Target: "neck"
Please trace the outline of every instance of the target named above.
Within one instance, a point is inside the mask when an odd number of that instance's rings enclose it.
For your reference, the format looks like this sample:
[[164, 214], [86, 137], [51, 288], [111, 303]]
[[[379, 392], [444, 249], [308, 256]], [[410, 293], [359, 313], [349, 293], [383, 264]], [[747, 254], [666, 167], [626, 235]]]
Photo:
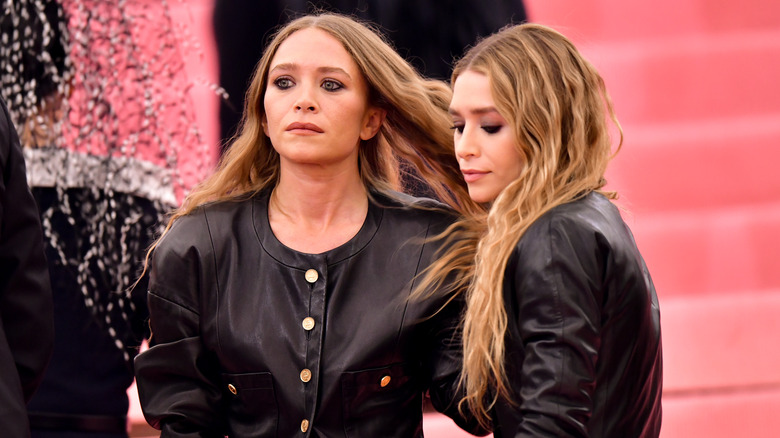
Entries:
[[305, 253], [320, 253], [334, 248], [350, 240], [359, 230], [365, 219], [368, 209], [368, 196], [357, 170], [321, 174], [317, 172], [302, 172], [281, 168], [279, 182], [271, 193], [268, 212], [271, 228], [278, 239], [288, 247]]

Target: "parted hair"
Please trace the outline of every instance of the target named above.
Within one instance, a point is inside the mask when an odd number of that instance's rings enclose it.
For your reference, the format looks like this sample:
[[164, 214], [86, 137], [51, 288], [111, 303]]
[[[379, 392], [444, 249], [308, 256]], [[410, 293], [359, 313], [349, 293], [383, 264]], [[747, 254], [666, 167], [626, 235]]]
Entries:
[[[465, 71], [479, 72], [487, 76], [497, 111], [507, 120], [515, 135], [522, 166], [521, 175], [506, 187], [491, 204], [486, 218], [471, 221], [472, 235], [478, 235], [463, 327], [464, 358], [462, 383], [467, 394], [462, 403], [484, 424], [489, 423], [489, 411], [499, 398], [514, 401], [506, 381], [504, 362], [507, 315], [502, 297], [505, 270], [511, 254], [527, 229], [541, 216], [554, 207], [577, 199], [592, 191], [598, 191], [613, 200], [618, 194], [603, 190], [607, 165], [622, 144], [622, 130], [616, 117], [602, 77], [566, 37], [551, 28], [536, 24], [523, 24], [507, 27], [477, 43], [457, 62], [452, 75], [452, 84]], [[613, 154], [610, 134], [610, 120], [619, 134], [619, 141]]]
[[362, 23], [351, 17], [332, 13], [320, 13], [300, 17], [283, 26], [274, 34], [256, 67], [247, 92], [240, 128], [213, 174], [193, 189], [180, 207], [172, 213], [165, 232], [178, 219], [204, 203], [241, 198], [245, 195], [275, 186], [279, 178], [280, 158], [262, 128], [261, 122], [265, 117], [264, 101], [270, 65], [280, 45], [292, 34], [305, 28], [316, 28], [328, 33], [341, 43], [355, 61], [368, 84], [370, 104], [386, 111], [385, 119], [377, 135], [361, 142], [359, 150], [359, 173], [368, 191], [386, 192], [403, 189], [404, 162], [412, 166], [414, 177], [422, 179], [439, 199], [458, 211], [467, 211], [474, 208], [467, 194], [467, 189], [452, 151], [451, 121], [447, 111], [452, 92], [446, 82], [425, 79], [388, 44], [382, 35], [368, 23]]

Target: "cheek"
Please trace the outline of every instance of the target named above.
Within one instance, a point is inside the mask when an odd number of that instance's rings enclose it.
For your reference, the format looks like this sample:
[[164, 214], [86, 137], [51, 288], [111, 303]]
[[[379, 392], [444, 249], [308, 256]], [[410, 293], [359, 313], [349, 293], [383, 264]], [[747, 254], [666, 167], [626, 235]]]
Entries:
[[511, 135], [507, 135], [494, 143], [497, 147], [494, 152], [493, 160], [503, 168], [505, 176], [513, 180], [520, 176], [523, 165], [520, 154], [517, 149], [514, 139]]
[[367, 113], [360, 108], [354, 105], [350, 106], [338, 105], [329, 106], [330, 114], [333, 114], [332, 120], [340, 126], [340, 134], [348, 136], [359, 136], [363, 130], [364, 127], [367, 120]]
[[266, 127], [267, 128], [270, 119], [272, 119], [273, 115], [273, 107], [272, 103], [267, 100], [269, 99], [266, 99], [263, 103], [263, 120]]
[[287, 104], [286, 100], [286, 96], [279, 93], [274, 90], [269, 90], [264, 96], [262, 103], [267, 118], [271, 121], [278, 119], [278, 116], [283, 107]]

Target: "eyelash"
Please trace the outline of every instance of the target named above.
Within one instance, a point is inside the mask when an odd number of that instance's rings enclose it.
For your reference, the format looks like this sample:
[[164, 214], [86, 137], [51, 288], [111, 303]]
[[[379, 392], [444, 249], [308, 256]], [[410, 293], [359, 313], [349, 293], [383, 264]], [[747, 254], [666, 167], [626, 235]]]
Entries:
[[[502, 126], [500, 125], [488, 125], [484, 126], [481, 126], [481, 129], [485, 131], [486, 133], [490, 135], [498, 133], [502, 128]], [[450, 128], [461, 134], [465, 125], [454, 125]]]
[[[325, 79], [321, 85], [326, 91], [333, 92], [340, 90], [345, 86], [338, 81], [330, 79]], [[283, 76], [278, 78], [273, 81], [273, 84], [278, 88], [282, 90], [289, 89], [292, 85], [294, 83], [292, 79]], [[326, 87], [327, 84], [333, 84], [329, 87]], [[289, 83], [287, 85], [283, 85], [283, 82]]]

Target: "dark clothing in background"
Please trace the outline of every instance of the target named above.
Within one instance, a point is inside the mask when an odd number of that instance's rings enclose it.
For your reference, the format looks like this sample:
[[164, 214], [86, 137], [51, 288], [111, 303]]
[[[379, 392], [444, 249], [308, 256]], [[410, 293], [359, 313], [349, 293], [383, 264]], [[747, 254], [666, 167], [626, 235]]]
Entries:
[[37, 207], [28, 187], [24, 159], [16, 130], [12, 124], [5, 102], [0, 98], [0, 435], [11, 438], [26, 437], [30, 434], [25, 405], [38, 387], [50, 357], [54, 340], [52, 295], [46, 259], [44, 255], [43, 235]]
[[[66, 214], [59, 210], [48, 220], [61, 237], [56, 248], [47, 240], [46, 249], [49, 259], [56, 312], [54, 317], [57, 340], [51, 362], [39, 390], [29, 404], [33, 438], [65, 437], [118, 438], [126, 437], [126, 416], [129, 408], [127, 390], [134, 378], [131, 361], [127, 361], [109, 334], [106, 321], [85, 304], [85, 298], [77, 280], [78, 270], [72, 265], [63, 265], [57, 251], [64, 251], [67, 259], [83, 258], [85, 251], [91, 250], [89, 228], [82, 222], [86, 219], [75, 212], [87, 211], [100, 203], [96, 198], [103, 196], [100, 189], [70, 188], [67, 193], [72, 214]], [[136, 248], [133, 257], [140, 269], [146, 247], [151, 244], [158, 213], [152, 202], [144, 198], [114, 193], [117, 198], [115, 216], [116, 224], [124, 224], [126, 217], [135, 216], [138, 234], [128, 236], [128, 244]], [[124, 342], [131, 357], [135, 355], [144, 338], [148, 336], [148, 312], [146, 304], [146, 276], [132, 292], [133, 312], [128, 312], [117, 307], [106, 315], [117, 320], [128, 318], [125, 332], [117, 334]], [[33, 192], [42, 212], [61, 202], [56, 189], [48, 187], [33, 187]], [[107, 294], [117, 293], [117, 280], [101, 270], [97, 264], [92, 264], [93, 276], [98, 283], [93, 286]]]
[[311, 12], [316, 8], [353, 15], [377, 24], [400, 54], [408, 60], [424, 75], [443, 80], [449, 80], [453, 60], [459, 58], [467, 47], [474, 44], [478, 38], [487, 36], [508, 24], [525, 22], [527, 18], [522, 0], [450, 0], [444, 1], [418, 0], [341, 0], [319, 1], [289, 0], [258, 1], [254, 0], [215, 0], [213, 23], [219, 61], [219, 84], [229, 93], [229, 98], [220, 102], [221, 137], [224, 143], [234, 134], [241, 117], [246, 90], [255, 66], [276, 27], [287, 22], [289, 17]]

